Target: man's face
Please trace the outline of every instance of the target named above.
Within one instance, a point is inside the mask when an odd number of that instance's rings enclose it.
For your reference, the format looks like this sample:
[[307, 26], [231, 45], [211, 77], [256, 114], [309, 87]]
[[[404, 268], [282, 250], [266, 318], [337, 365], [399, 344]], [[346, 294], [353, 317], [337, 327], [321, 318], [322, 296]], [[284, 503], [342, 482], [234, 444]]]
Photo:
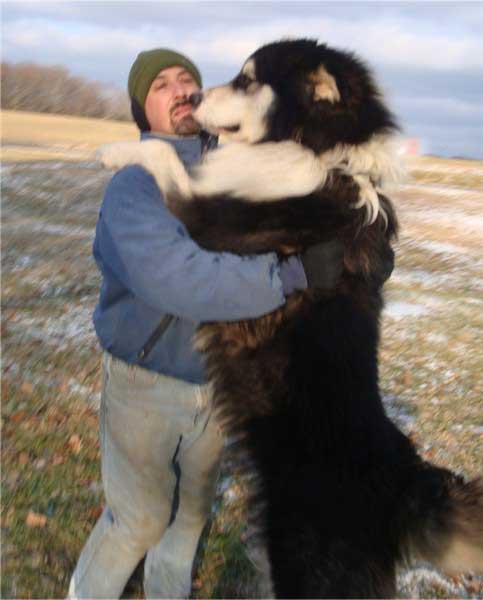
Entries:
[[160, 71], [151, 85], [145, 101], [145, 114], [153, 132], [184, 136], [198, 134], [200, 128], [191, 115], [192, 107], [188, 100], [189, 96], [194, 92], [199, 91], [199, 87], [192, 75], [184, 67], [174, 66]]

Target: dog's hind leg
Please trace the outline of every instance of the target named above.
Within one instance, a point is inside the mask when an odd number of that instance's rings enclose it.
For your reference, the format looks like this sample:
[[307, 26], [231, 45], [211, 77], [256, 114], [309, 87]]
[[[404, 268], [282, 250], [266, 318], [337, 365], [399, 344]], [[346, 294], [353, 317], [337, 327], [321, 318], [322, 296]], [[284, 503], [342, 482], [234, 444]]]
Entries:
[[479, 479], [467, 482], [449, 471], [424, 463], [409, 495], [402, 530], [410, 532], [404, 543], [404, 553], [408, 559], [414, 558], [428, 561], [445, 571], [452, 573], [473, 572], [483, 575], [483, 480]]
[[277, 598], [390, 598], [396, 595], [396, 559], [387, 553], [376, 556], [372, 549], [347, 538], [342, 533], [344, 524], [340, 522], [341, 536], [334, 536], [317, 529], [317, 525], [307, 519], [304, 523], [300, 513], [296, 519], [290, 519], [289, 514], [283, 524], [283, 528], [268, 533], [273, 586]]

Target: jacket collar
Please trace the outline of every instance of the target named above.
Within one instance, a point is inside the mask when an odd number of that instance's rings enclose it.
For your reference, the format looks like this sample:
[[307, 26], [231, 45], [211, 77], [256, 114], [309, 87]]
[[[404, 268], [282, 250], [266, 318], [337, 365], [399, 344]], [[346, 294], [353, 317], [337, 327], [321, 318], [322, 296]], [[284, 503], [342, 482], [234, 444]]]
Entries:
[[179, 157], [184, 164], [188, 166], [200, 161], [201, 158], [205, 151], [215, 148], [218, 140], [216, 136], [212, 136], [202, 131], [200, 135], [185, 137], [173, 136], [150, 132], [141, 132], [141, 140], [154, 139], [158, 139], [171, 144], [175, 149]]

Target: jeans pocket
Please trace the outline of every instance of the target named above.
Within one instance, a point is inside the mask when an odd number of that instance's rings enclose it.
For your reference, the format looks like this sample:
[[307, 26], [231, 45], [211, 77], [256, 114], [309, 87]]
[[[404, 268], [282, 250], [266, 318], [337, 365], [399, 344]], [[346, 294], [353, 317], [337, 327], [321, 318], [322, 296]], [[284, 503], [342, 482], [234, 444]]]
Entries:
[[109, 367], [109, 375], [111, 380], [111, 384], [119, 390], [124, 390], [127, 396], [131, 392], [152, 387], [156, 384], [159, 378], [159, 373], [134, 364], [130, 364], [116, 358], [112, 357]]

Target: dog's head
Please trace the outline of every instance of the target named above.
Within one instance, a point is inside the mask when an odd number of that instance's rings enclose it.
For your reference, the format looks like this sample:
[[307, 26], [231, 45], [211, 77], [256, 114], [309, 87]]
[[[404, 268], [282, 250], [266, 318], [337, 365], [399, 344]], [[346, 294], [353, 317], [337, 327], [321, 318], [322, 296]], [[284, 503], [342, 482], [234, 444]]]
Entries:
[[236, 77], [228, 84], [206, 90], [193, 115], [205, 129], [214, 133], [221, 133], [231, 140], [252, 143], [267, 141], [295, 140], [318, 153], [328, 150], [339, 144], [357, 145], [369, 141], [372, 136], [391, 132], [396, 128], [395, 121], [386, 107], [367, 67], [350, 53], [332, 49], [313, 40], [296, 40], [275, 42], [262, 47], [249, 57]]

